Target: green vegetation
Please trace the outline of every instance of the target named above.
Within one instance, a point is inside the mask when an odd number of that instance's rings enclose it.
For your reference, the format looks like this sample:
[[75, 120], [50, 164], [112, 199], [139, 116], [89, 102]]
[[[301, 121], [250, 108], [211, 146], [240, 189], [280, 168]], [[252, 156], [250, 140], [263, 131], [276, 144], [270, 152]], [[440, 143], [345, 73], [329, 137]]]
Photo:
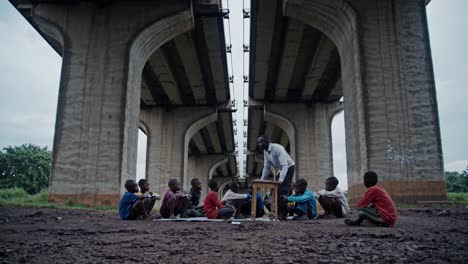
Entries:
[[40, 193], [43, 188], [47, 188], [49, 180], [49, 176], [51, 165], [51, 153], [45, 146], [44, 148], [30, 144], [24, 144], [24, 145], [12, 147], [10, 146], [0, 151], [0, 189], [21, 188], [30, 194], [35, 194]]
[[49, 203], [47, 198], [49, 193], [45, 190], [33, 195], [28, 194], [26, 191], [20, 188], [11, 188], [9, 189], [0, 189], [0, 207], [10, 206], [15, 207], [34, 207], [49, 208], [72, 209], [99, 210], [111, 210], [116, 211], [118, 208], [101, 206], [97, 207], [91, 207], [84, 205], [68, 203], [69, 204], [63, 205]]
[[460, 173], [458, 172], [445, 172], [446, 182], [447, 188], [447, 192], [462, 193], [467, 193], [468, 191], [468, 166], [464, 171]]
[[457, 193], [449, 192], [447, 195], [449, 201], [452, 201], [458, 204], [468, 204], [468, 192], [462, 193]]

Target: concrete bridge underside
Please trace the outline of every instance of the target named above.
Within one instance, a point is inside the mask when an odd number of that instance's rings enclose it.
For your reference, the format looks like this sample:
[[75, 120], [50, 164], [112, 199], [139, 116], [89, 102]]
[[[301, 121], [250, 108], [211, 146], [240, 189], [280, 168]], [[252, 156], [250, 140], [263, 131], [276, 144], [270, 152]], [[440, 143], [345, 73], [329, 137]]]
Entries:
[[366, 0], [295, 0], [271, 1], [251, 0], [251, 32], [249, 88], [249, 121], [247, 146], [250, 154], [247, 160], [248, 176], [259, 177], [263, 162], [254, 156], [256, 138], [263, 133], [271, 137], [274, 141], [286, 144], [296, 162], [296, 177], [306, 177], [314, 190], [324, 187], [324, 179], [333, 175], [332, 151], [330, 126], [333, 116], [343, 109], [345, 118], [347, 169], [350, 201], [354, 202], [363, 195], [365, 188], [362, 182], [362, 174], [371, 169], [379, 174], [381, 183], [398, 203], [410, 203], [423, 200], [442, 200], [446, 198], [439, 124], [425, 7], [427, 1], [419, 0], [376, 1]]
[[69, 202], [92, 205], [116, 205], [124, 188], [123, 183], [128, 179], [135, 179], [138, 129], [142, 129], [148, 137], [146, 178], [150, 181], [153, 191], [162, 193], [166, 190], [168, 179], [178, 178], [187, 189], [191, 178], [201, 178], [205, 191], [208, 179], [214, 177], [222, 183], [231, 179], [237, 175], [230, 97], [223, 22], [224, 11], [218, 1], [38, 1], [12, 0], [11, 2], [63, 58], [49, 195], [49, 201], [61, 203]]
[[[205, 183], [213, 177], [222, 183], [235, 179], [237, 172], [231, 103], [223, 25], [224, 10], [218, 0], [99, 1], [9, 0], [63, 58], [49, 194], [49, 200], [60, 203], [70, 202], [93, 205], [116, 205], [122, 192], [125, 180], [135, 178], [138, 129], [142, 129], [148, 136], [147, 166], [146, 175], [155, 191], [163, 193], [170, 178], [178, 178], [186, 188], [191, 178], [198, 177]], [[333, 175], [331, 124], [333, 116], [344, 110], [349, 198], [354, 203], [363, 193], [362, 174], [368, 170], [374, 170], [396, 202], [413, 202], [421, 200], [444, 200], [446, 195], [437, 105], [424, 0], [251, 0], [251, 12], [249, 85], [247, 177], [258, 177], [262, 167], [261, 155], [254, 156], [257, 135], [266, 134], [285, 146], [297, 164], [296, 177], [306, 177], [314, 190], [323, 187], [324, 179]]]

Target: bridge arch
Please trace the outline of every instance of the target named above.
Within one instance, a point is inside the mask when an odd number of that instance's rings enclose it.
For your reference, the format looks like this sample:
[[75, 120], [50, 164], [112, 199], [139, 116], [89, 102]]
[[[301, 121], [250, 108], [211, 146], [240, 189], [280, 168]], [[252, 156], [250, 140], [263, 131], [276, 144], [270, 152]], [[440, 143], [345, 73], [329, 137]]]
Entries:
[[343, 0], [332, 0], [328, 1], [316, 0], [285, 0], [283, 4], [283, 15], [299, 20], [305, 24], [314, 28], [320, 31], [333, 41], [337, 47], [340, 58], [343, 89], [345, 124], [347, 167], [347, 178], [353, 182], [357, 182], [359, 177], [367, 170], [367, 164], [366, 117], [364, 113], [364, 91], [362, 78], [361, 74], [362, 70], [359, 40], [358, 23], [357, 14], [347, 2]]
[[179, 35], [194, 28], [193, 19], [193, 14], [189, 11], [184, 11], [172, 16], [157, 21], [147, 27], [138, 34], [136, 36], [130, 45], [128, 57], [129, 62], [128, 66], [127, 85], [125, 109], [125, 129], [123, 143], [123, 149], [121, 167], [121, 192], [123, 192], [123, 181], [128, 178], [132, 178], [136, 171], [136, 158], [140, 104], [142, 76], [143, 67], [150, 56], [159, 48], [164, 44]]
[[188, 156], [189, 144], [192, 137], [196, 133], [202, 128], [207, 126], [212, 123], [216, 122], [218, 118], [218, 114], [219, 113], [215, 112], [213, 113], [208, 115], [202, 118], [190, 125], [190, 126], [186, 131], [184, 137], [184, 147], [183, 160], [184, 158], [183, 165], [183, 176], [182, 183], [185, 188], [188, 188]]

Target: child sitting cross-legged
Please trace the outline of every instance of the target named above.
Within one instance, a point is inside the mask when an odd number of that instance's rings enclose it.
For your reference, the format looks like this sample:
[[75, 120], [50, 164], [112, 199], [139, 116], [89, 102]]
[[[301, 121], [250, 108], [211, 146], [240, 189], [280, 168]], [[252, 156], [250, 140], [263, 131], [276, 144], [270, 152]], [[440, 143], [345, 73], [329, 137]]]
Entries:
[[[252, 190], [252, 184], [249, 184], [248, 186], [249, 192], [248, 196], [247, 194], [247, 199], [243, 201], [242, 205], [240, 210], [242, 215], [249, 217], [251, 216], [252, 198], [253, 197]], [[256, 204], [256, 213], [255, 218], [263, 217], [265, 213], [264, 209], [265, 205], [260, 191], [257, 191], [256, 195], [256, 199], [257, 203]]]
[[282, 195], [282, 199], [284, 199], [288, 202], [294, 202], [294, 207], [288, 207], [288, 211], [294, 214], [293, 220], [299, 220], [312, 219], [316, 218], [317, 214], [315, 197], [313, 193], [307, 188], [308, 184], [305, 179], [300, 179], [295, 182], [294, 187], [294, 193], [288, 197]]
[[229, 183], [229, 188], [221, 200], [221, 203], [223, 203], [228, 206], [232, 206], [236, 211], [236, 213], [235, 217], [237, 218], [239, 215], [240, 210], [243, 203], [243, 202], [247, 200], [248, 196], [247, 194], [243, 194], [239, 193], [239, 187], [238, 183], [234, 182]]
[[141, 196], [134, 194], [138, 192], [138, 188], [137, 183], [133, 180], [127, 180], [125, 183], [125, 187], [127, 191], [122, 197], [119, 203], [119, 215], [122, 220], [129, 220], [144, 219], [150, 217], [145, 208], [144, 202], [145, 198], [144, 196]]
[[144, 201], [145, 211], [150, 215], [156, 201], [160, 199], [160, 196], [149, 191], [150, 185], [147, 179], [140, 179], [138, 182], [138, 187], [139, 185], [140, 192], [136, 194], [146, 197], [143, 201]]
[[346, 216], [350, 211], [347, 200], [342, 190], [338, 186], [339, 180], [335, 177], [328, 177], [325, 182], [325, 188], [317, 192], [316, 196], [321, 206], [325, 212], [324, 214], [319, 216], [318, 218], [341, 218]]
[[204, 210], [203, 205], [199, 205], [200, 201], [202, 185], [201, 187], [201, 181], [197, 178], [193, 178], [191, 181], [191, 188], [189, 194], [189, 206], [186, 212], [186, 216], [189, 217], [203, 217], [204, 215]]
[[212, 179], [207, 183], [210, 189], [204, 201], [204, 206], [205, 214], [208, 219], [228, 219], [235, 214], [235, 209], [232, 207], [224, 207], [218, 200], [218, 194], [217, 196], [218, 186], [216, 180]]
[[168, 183], [169, 190], [167, 190], [164, 196], [160, 210], [160, 213], [163, 218], [168, 218], [175, 219], [176, 216], [185, 217], [185, 213], [189, 205], [188, 202], [188, 194], [182, 193], [180, 190], [180, 182], [176, 179], [171, 179]]
[[364, 174], [364, 185], [368, 188], [365, 194], [359, 201], [357, 205], [358, 209], [358, 220], [345, 219], [345, 223], [349, 225], [360, 225], [365, 219], [378, 226], [391, 227], [395, 225], [397, 218], [397, 212], [395, 204], [387, 192], [381, 187], [377, 185], [378, 180], [378, 176], [374, 171], [369, 171]]

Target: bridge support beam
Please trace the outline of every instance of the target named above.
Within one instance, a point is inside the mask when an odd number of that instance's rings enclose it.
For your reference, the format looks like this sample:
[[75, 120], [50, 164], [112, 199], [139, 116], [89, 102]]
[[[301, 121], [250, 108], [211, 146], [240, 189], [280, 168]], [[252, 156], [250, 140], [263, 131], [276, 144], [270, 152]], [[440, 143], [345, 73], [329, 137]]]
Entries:
[[[140, 108], [141, 74], [144, 64], [150, 55], [163, 44], [176, 36], [193, 28], [193, 18], [190, 6], [186, 3], [170, 1], [160, 1], [156, 3], [142, 2], [138, 4], [130, 4], [123, 2], [102, 5], [84, 2], [69, 3], [39, 3], [31, 6], [30, 15], [32, 22], [63, 57], [54, 142], [52, 167], [49, 186], [49, 201], [57, 203], [116, 206], [124, 189], [122, 183], [129, 178], [135, 178], [138, 128], [138, 115]], [[144, 4], [147, 8], [142, 8], [140, 4]]]
[[[405, 1], [373, 1], [350, 1], [360, 18], [359, 24], [362, 29], [360, 43], [362, 58], [366, 63], [362, 65], [364, 74], [363, 82], [366, 89], [366, 103], [364, 109], [366, 113], [368, 169], [378, 172], [382, 184], [390, 193], [395, 201], [401, 203], [413, 203], [423, 200], [446, 200], [446, 194], [442, 151], [437, 104], [426, 14], [426, 1], [421, 0]], [[355, 201], [365, 192], [361, 177], [349, 181], [350, 200]]]
[[396, 203], [413, 203], [423, 200], [445, 200], [446, 196], [442, 151], [437, 104], [426, 14], [426, 0], [418, 0], [375, 1], [369, 0], [345, 1], [341, 0], [284, 0], [284, 15], [296, 18], [326, 34], [337, 45], [340, 55], [343, 88], [349, 197], [351, 204], [362, 196], [366, 189], [363, 184], [363, 173], [369, 170], [376, 171], [380, 177], [379, 183], [384, 186]]

